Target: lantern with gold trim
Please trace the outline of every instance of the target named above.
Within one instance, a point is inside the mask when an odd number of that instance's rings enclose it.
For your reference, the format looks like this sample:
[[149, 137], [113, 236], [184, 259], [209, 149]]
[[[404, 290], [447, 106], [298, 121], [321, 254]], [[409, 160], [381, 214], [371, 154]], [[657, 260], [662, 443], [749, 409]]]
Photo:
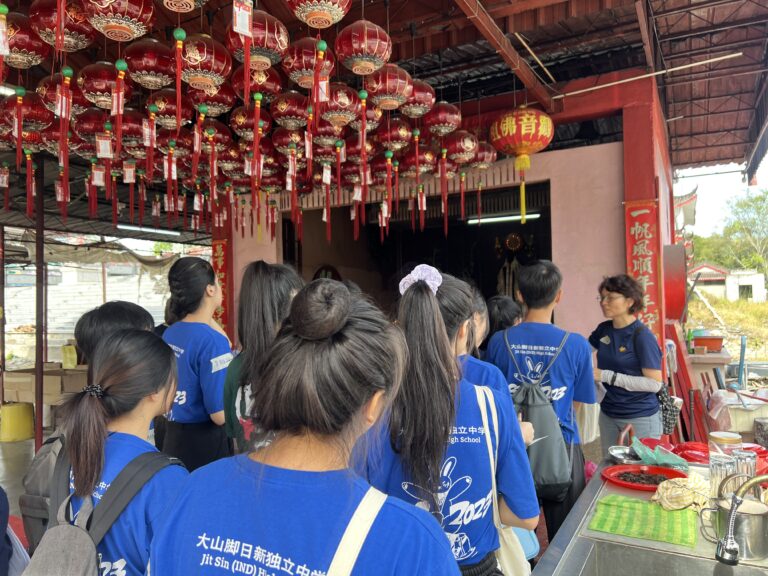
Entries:
[[262, 167], [261, 176], [267, 176], [275, 174], [279, 171], [280, 167], [277, 158], [277, 152], [271, 139], [265, 138], [260, 141], [260, 156], [262, 159]]
[[394, 118], [381, 123], [376, 133], [377, 139], [383, 148], [396, 152], [404, 149], [410, 144], [412, 135], [412, 130], [409, 124], [404, 120], [400, 118]]
[[351, 0], [287, 0], [287, 4], [296, 17], [311, 28], [321, 29], [325, 29], [342, 20], [349, 10], [351, 5]]
[[130, 44], [125, 51], [124, 58], [128, 65], [129, 76], [136, 83], [149, 90], [159, 90], [172, 84], [174, 80], [174, 55], [172, 49], [164, 43], [152, 38], [143, 38]]
[[181, 128], [177, 135], [175, 127], [171, 129], [163, 128], [158, 130], [156, 138], [156, 147], [161, 153], [167, 155], [169, 151], [171, 141], [175, 142], [173, 155], [177, 158], [187, 158], [192, 155], [193, 143], [193, 136], [191, 130], [185, 127]]
[[[97, 32], [89, 23], [81, 0], [34, 0], [29, 11], [30, 22], [33, 29], [43, 41], [52, 46], [58, 51], [75, 52], [86, 48], [94, 42], [97, 36]], [[64, 17], [59, 21], [58, 10], [60, 4], [65, 4]], [[61, 34], [57, 40], [59, 25], [61, 26]]]
[[478, 140], [475, 135], [465, 130], [456, 130], [447, 136], [444, 141], [444, 145], [447, 150], [447, 158], [451, 161], [457, 164], [465, 164], [471, 162], [475, 156], [478, 148]]
[[413, 82], [409, 73], [395, 64], [387, 64], [365, 78], [365, 86], [370, 96], [371, 103], [384, 110], [394, 110], [406, 102], [413, 92]]
[[125, 108], [123, 112], [122, 127], [122, 138], [123, 146], [132, 148], [142, 146], [143, 144], [143, 120], [147, 117], [138, 110], [131, 108]]
[[437, 158], [434, 152], [428, 149], [419, 149], [418, 163], [416, 156], [416, 148], [408, 149], [400, 162], [399, 172], [401, 177], [408, 179], [417, 179], [417, 163], [418, 165], [418, 174], [425, 174], [434, 173], [437, 163]]
[[238, 144], [232, 143], [220, 152], [218, 159], [218, 164], [220, 169], [230, 178], [236, 177], [241, 175], [245, 176], [244, 171], [244, 163], [245, 153], [240, 148]]
[[[362, 140], [359, 133], [349, 135], [345, 141], [346, 154], [347, 162], [354, 164], [362, 164], [363, 159], [362, 154]], [[372, 157], [376, 152], [376, 148], [374, 142], [370, 139], [366, 139], [365, 144], [365, 148], [367, 157]]]
[[15, 124], [17, 120], [17, 105], [21, 110], [21, 128], [23, 132], [38, 132], [50, 126], [54, 121], [54, 114], [45, 105], [40, 95], [32, 91], [26, 91], [19, 101], [18, 97], [15, 95], [8, 96], [3, 99], [0, 108], [0, 116], [4, 125], [14, 130], [18, 127]]
[[275, 194], [281, 191], [285, 183], [285, 178], [280, 171], [277, 171], [270, 175], [263, 174], [260, 184], [261, 190], [269, 194]]
[[304, 137], [303, 132], [296, 130], [290, 130], [282, 127], [274, 130], [272, 137], [272, 141], [276, 150], [282, 154], [287, 155], [290, 153], [291, 148], [291, 144], [297, 147], [303, 142]]
[[544, 112], [530, 108], [522, 107], [500, 114], [490, 127], [490, 142], [499, 152], [515, 156], [515, 168], [520, 173], [521, 183], [520, 191], [521, 195], [521, 223], [525, 223], [526, 210], [525, 201], [525, 171], [531, 169], [530, 156], [546, 148], [554, 137], [554, 126], [550, 117]]
[[342, 165], [341, 173], [342, 179], [342, 185], [346, 185], [348, 186], [362, 183], [361, 165], [348, 162]]
[[474, 169], [487, 170], [497, 159], [497, 151], [490, 143], [483, 141], [478, 143], [477, 150], [469, 166]]
[[[309, 37], [304, 37], [292, 43], [289, 47], [282, 61], [282, 68], [291, 80], [304, 89], [311, 89], [314, 81], [316, 64], [318, 56], [317, 40]], [[324, 52], [323, 60], [319, 70], [319, 77], [324, 78], [329, 78], [335, 67], [335, 60], [331, 51], [327, 48]]]
[[84, 0], [84, 9], [91, 25], [109, 39], [118, 42], [129, 42], [146, 34], [152, 26], [154, 21], [155, 11], [153, 0]]
[[[167, 88], [154, 93], [150, 95], [147, 102], [147, 106], [152, 105], [157, 106], [156, 121], [158, 125], [164, 128], [172, 129], [176, 129], [176, 93], [174, 89]], [[181, 125], [189, 123], [194, 115], [194, 107], [191, 99], [185, 94], [183, 94], [181, 100], [182, 105], [181, 110]]]
[[[114, 64], [106, 61], [101, 61], [86, 66], [80, 71], [77, 77], [77, 84], [86, 99], [100, 108], [112, 110], [113, 106], [113, 94], [116, 89], [117, 83], [117, 75]], [[130, 99], [132, 92], [132, 85], [128, 82], [124, 82], [123, 88], [124, 92], [124, 100]]]
[[[278, 72], [273, 67], [266, 70], [252, 70], [250, 75], [251, 93], [260, 92], [263, 96], [263, 102], [271, 102], [276, 96], [282, 92], [283, 86], [283, 80]], [[244, 66], [240, 66], [233, 72], [231, 80], [232, 87], [238, 97], [243, 101], [245, 96], [244, 75]]]
[[[240, 138], [249, 142], [253, 141], [254, 133], [253, 134], [254, 120], [253, 115], [244, 106], [240, 106], [232, 111], [230, 118], [230, 127]], [[271, 130], [272, 124], [272, 120], [270, 116], [265, 110], [261, 110], [260, 115], [260, 122], [262, 122], [262, 134], [266, 134]]]
[[413, 89], [411, 95], [406, 102], [399, 109], [402, 114], [413, 119], [421, 118], [431, 110], [435, 104], [436, 98], [434, 89], [427, 83], [421, 80], [413, 79]]
[[[250, 54], [250, 69], [255, 70], [265, 70], [279, 63], [285, 55], [289, 45], [289, 37], [287, 29], [281, 21], [262, 10], [254, 10], [252, 17], [252, 34]], [[244, 48], [242, 36], [234, 30], [231, 24], [227, 29], [226, 44], [233, 57], [240, 63], [244, 63]]]
[[13, 68], [22, 69], [28, 69], [34, 66], [41, 64], [51, 51], [50, 45], [43, 41], [33, 29], [28, 17], [15, 11], [6, 15], [7, 34], [9, 53], [4, 56], [4, 63]]
[[444, 101], [439, 101], [424, 117], [424, 125], [428, 130], [432, 134], [443, 137], [458, 129], [460, 127], [462, 119], [459, 108]]
[[[36, 91], [41, 97], [46, 107], [52, 112], [56, 113], [57, 99], [57, 89], [60, 93], [62, 84], [64, 79], [62, 75], [58, 73], [51, 76], [47, 75], [37, 85]], [[70, 83], [71, 111], [72, 116], [78, 115], [86, 110], [90, 105], [80, 89], [75, 83]]]
[[360, 101], [357, 92], [345, 84], [341, 83], [331, 83], [329, 89], [329, 100], [323, 107], [322, 118], [334, 126], [343, 127], [347, 125], [357, 117], [360, 113]]
[[335, 126], [326, 121], [321, 118], [314, 126], [313, 135], [313, 143], [318, 146], [326, 147], [331, 146], [335, 146], [335, 144], [339, 139], [343, 139], [345, 134], [345, 128], [341, 126]]
[[88, 143], [95, 144], [96, 135], [104, 133], [104, 125], [110, 120], [110, 113], [102, 108], [90, 107], [72, 120], [72, 127], [73, 131], [79, 138]]
[[183, 43], [183, 49], [181, 66], [182, 70], [181, 79], [193, 88], [214, 93], [217, 88], [224, 82], [231, 71], [232, 65], [231, 57], [224, 45], [205, 34], [193, 34], [186, 37]]
[[297, 130], [307, 125], [308, 118], [307, 107], [307, 98], [296, 91], [288, 91], [277, 96], [272, 103], [270, 109], [272, 113], [273, 120], [279, 125], [290, 130]]
[[203, 122], [202, 127], [202, 133], [211, 137], [212, 138], [204, 137], [202, 143], [202, 151], [208, 155], [210, 151], [210, 141], [212, 141], [218, 153], [223, 152], [226, 148], [232, 144], [232, 135], [230, 129], [225, 125], [219, 121], [210, 119]]
[[[366, 109], [366, 133], [374, 132], [379, 126], [384, 113], [381, 108], [369, 106]], [[361, 118], [359, 117], [349, 123], [349, 127], [358, 132], [361, 130], [362, 126]]]
[[229, 82], [224, 82], [219, 86], [215, 92], [209, 93], [205, 91], [194, 89], [189, 89], [188, 94], [193, 103], [194, 107], [199, 110], [201, 105], [207, 106], [206, 116], [211, 117], [217, 117], [228, 112], [234, 107], [236, 99], [236, 95]]
[[389, 61], [392, 51], [392, 43], [388, 34], [379, 26], [367, 20], [358, 20], [341, 30], [335, 41], [335, 47], [337, 58], [344, 66], [355, 74], [365, 76], [370, 74], [379, 69]]
[[207, 0], [163, 0], [163, 4], [169, 11], [180, 13], [188, 13], [201, 8], [209, 1]]

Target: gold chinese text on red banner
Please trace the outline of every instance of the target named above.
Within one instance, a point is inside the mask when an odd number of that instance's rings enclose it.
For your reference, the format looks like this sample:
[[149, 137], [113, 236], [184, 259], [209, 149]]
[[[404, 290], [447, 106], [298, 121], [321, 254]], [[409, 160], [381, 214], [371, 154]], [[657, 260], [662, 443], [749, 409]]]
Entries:
[[228, 334], [229, 322], [228, 299], [230, 287], [229, 282], [230, 280], [228, 272], [229, 268], [227, 248], [227, 240], [212, 240], [212, 265], [217, 279], [222, 291], [222, 305], [215, 311], [214, 318]]
[[660, 295], [661, 283], [660, 264], [661, 266], [658, 209], [654, 200], [647, 201], [627, 202], [625, 207], [626, 242], [628, 274], [638, 280], [645, 293], [645, 309], [637, 316], [657, 337], [661, 342], [662, 325]]

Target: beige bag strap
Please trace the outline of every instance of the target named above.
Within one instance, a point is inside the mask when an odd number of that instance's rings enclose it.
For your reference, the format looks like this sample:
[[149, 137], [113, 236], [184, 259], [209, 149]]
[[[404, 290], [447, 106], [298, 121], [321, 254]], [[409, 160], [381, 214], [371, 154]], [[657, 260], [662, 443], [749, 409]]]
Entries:
[[[498, 418], [495, 403], [489, 389], [482, 386], [475, 386], [477, 401], [480, 408], [482, 420], [489, 457], [492, 486], [493, 508], [493, 514], [494, 524], [499, 531], [502, 527], [499, 512], [498, 496], [495, 475], [498, 450], [498, 440], [499, 436], [498, 427]], [[490, 405], [491, 415], [493, 421], [496, 440], [496, 455], [494, 455], [489, 427], [488, 412], [488, 404]]]
[[366, 539], [374, 522], [386, 500], [386, 495], [371, 486], [359, 504], [350, 521], [337, 548], [326, 576], [350, 576]]

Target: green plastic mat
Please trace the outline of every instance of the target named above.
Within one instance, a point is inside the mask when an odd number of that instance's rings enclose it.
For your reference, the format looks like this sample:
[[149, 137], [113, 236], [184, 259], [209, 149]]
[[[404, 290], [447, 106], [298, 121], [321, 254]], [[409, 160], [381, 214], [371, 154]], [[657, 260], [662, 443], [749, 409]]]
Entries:
[[667, 511], [657, 504], [611, 493], [598, 501], [595, 513], [589, 525], [590, 530], [608, 533], [641, 539], [659, 541], [693, 548], [696, 544], [698, 532], [697, 528], [698, 516], [695, 511], [690, 509], [674, 511]]

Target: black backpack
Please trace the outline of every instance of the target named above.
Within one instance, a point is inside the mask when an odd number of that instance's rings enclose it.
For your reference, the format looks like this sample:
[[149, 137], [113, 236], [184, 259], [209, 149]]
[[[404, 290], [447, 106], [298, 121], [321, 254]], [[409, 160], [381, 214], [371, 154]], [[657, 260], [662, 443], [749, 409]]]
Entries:
[[[512, 396], [517, 411], [521, 414], [524, 421], [531, 422], [537, 437], [527, 450], [535, 486], [538, 497], [547, 500], [560, 502], [565, 499], [572, 482], [573, 443], [569, 452], [566, 447], [560, 422], [550, 400], [540, 385], [562, 351], [569, 336], [566, 332], [555, 354], [548, 365], [540, 374], [535, 382], [520, 381], [519, 387]], [[516, 359], [505, 330], [504, 337], [507, 350], [519, 374], [523, 374]]]
[[[656, 395], [659, 402], [662, 419], [662, 434], [667, 435], [672, 434], [676, 428], [680, 413], [680, 409], [676, 406], [672, 397], [669, 392], [668, 388], [664, 383]], [[632, 336], [633, 346], [633, 350], [639, 359], [637, 342], [639, 334], [647, 328], [644, 324], [636, 328]]]

